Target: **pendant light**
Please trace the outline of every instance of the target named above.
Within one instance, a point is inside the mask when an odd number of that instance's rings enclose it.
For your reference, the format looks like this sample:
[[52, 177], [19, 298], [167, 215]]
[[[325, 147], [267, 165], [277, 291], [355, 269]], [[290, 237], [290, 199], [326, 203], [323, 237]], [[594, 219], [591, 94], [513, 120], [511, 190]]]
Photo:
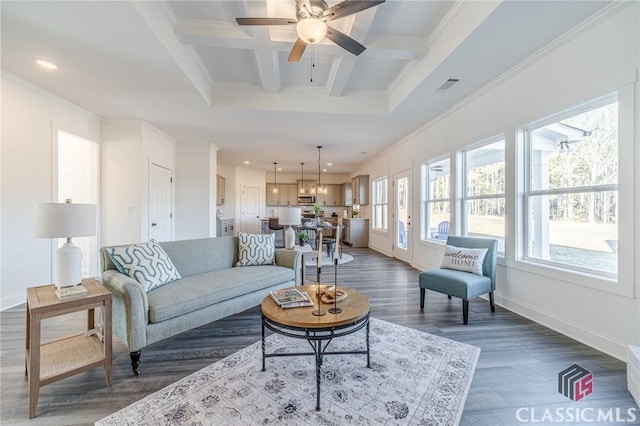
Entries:
[[326, 194], [327, 190], [322, 187], [321, 184], [320, 174], [321, 172], [321, 153], [320, 153], [322, 146], [317, 146], [318, 150], [318, 177], [317, 188], [316, 192], [318, 195], [321, 194]]
[[304, 162], [301, 162], [301, 186], [299, 192], [301, 194], [305, 194], [304, 181]]
[[278, 193], [277, 180], [277, 162], [274, 162], [274, 184], [273, 193], [276, 194]]

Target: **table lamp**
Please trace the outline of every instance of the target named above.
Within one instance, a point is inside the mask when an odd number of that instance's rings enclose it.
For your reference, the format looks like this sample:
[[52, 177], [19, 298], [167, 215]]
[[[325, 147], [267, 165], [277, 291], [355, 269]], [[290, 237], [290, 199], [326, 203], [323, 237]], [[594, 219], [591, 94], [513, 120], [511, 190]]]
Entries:
[[295, 236], [296, 234], [292, 226], [301, 226], [301, 221], [302, 209], [298, 207], [289, 207], [285, 208], [280, 208], [278, 216], [278, 224], [288, 226], [284, 236], [285, 238], [285, 249], [293, 249], [295, 246]]
[[72, 204], [70, 198], [64, 203], [40, 203], [35, 206], [35, 226], [34, 237], [39, 238], [66, 238], [67, 242], [56, 251], [56, 269], [55, 284], [57, 288], [79, 285], [81, 281], [82, 255], [81, 249], [72, 242], [71, 237], [96, 236], [96, 206], [88, 204]]

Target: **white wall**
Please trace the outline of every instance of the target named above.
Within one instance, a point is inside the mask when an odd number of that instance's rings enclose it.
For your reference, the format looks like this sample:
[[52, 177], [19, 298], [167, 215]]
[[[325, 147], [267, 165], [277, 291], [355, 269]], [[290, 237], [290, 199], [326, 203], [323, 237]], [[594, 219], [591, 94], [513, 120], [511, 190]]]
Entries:
[[[640, 227], [637, 222], [640, 211], [640, 174], [633, 172], [633, 163], [640, 165], [640, 98], [637, 74], [640, 67], [639, 2], [631, 2], [618, 6], [616, 11], [557, 44], [475, 95], [452, 110], [429, 123], [358, 170], [355, 174], [370, 174], [370, 180], [385, 174], [389, 176], [409, 167], [413, 170], [413, 209], [414, 225], [410, 231], [414, 244], [412, 264], [420, 269], [438, 267], [443, 248], [441, 244], [420, 241], [420, 232], [417, 219], [420, 215], [421, 162], [449, 152], [454, 163], [457, 150], [467, 145], [501, 133], [506, 135], [507, 182], [507, 253], [499, 268], [496, 301], [501, 305], [621, 359], [625, 359], [625, 344], [640, 344], [640, 302], [631, 295], [640, 295], [640, 267], [634, 269], [634, 259], [640, 258]], [[620, 199], [625, 207], [619, 222], [620, 235], [619, 284], [572, 274], [562, 274], [549, 269], [527, 265], [515, 257], [516, 207], [516, 133], [519, 126], [618, 90], [625, 99], [635, 95], [635, 133], [620, 135], [621, 162], [620, 169]], [[392, 235], [370, 233], [370, 247], [385, 253], [392, 253]], [[621, 115], [630, 115], [630, 111], [621, 111]]]
[[178, 143], [176, 152], [176, 240], [211, 237], [216, 235], [215, 222], [215, 215], [217, 156], [217, 148], [214, 144], [198, 143]]
[[[135, 120], [120, 120], [104, 119], [102, 123], [102, 177], [101, 181], [102, 193], [102, 217], [101, 226], [103, 246], [122, 244], [136, 243], [148, 240], [149, 232], [148, 204], [149, 200], [149, 168], [152, 163], [171, 170], [176, 168], [175, 140], [166, 135], [148, 123]], [[176, 186], [174, 181], [174, 201]]]
[[53, 282], [52, 269], [53, 254], [50, 240], [33, 238], [33, 210], [36, 203], [52, 201], [54, 196], [52, 182], [52, 127], [94, 141], [100, 141], [100, 121], [98, 117], [12, 75], [3, 71], [1, 99], [3, 107], [1, 113], [2, 128], [1, 165], [1, 216], [0, 221], [1, 237], [0, 308], [6, 308], [26, 301], [26, 287], [49, 284]]

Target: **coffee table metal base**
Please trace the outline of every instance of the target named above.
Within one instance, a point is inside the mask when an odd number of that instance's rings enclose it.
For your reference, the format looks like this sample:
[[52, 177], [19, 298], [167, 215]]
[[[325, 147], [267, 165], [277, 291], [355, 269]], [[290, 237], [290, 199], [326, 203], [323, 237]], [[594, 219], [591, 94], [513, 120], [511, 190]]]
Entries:
[[[311, 355], [315, 357], [316, 369], [316, 390], [317, 394], [316, 403], [316, 410], [320, 411], [320, 399], [321, 367], [323, 363], [323, 356], [328, 355], [361, 354], [366, 354], [367, 358], [367, 368], [370, 368], [369, 322], [369, 312], [365, 316], [353, 322], [344, 325], [321, 328], [295, 327], [280, 324], [262, 315], [262, 371], [266, 371], [265, 360], [270, 357], [303, 356], [307, 356]], [[277, 353], [266, 354], [265, 334], [266, 328], [276, 333], [289, 337], [307, 340], [313, 352]], [[333, 339], [350, 334], [362, 329], [366, 328], [366, 350], [342, 351], [327, 351], [327, 348]]]

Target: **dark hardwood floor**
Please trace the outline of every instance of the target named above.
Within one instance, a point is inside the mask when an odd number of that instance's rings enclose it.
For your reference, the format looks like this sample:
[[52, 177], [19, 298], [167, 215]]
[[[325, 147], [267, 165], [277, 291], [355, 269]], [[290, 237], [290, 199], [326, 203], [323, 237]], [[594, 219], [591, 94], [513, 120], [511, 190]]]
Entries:
[[[487, 300], [477, 299], [470, 302], [469, 325], [463, 326], [460, 299], [448, 300], [445, 295], [428, 292], [424, 312], [419, 309], [418, 271], [405, 264], [367, 249], [344, 248], [355, 257], [353, 261], [339, 267], [339, 284], [359, 290], [370, 298], [374, 317], [477, 346], [482, 350], [461, 421], [462, 425], [519, 425], [516, 415], [519, 409], [521, 419], [542, 420], [545, 409], [567, 413], [586, 408], [609, 410], [619, 408], [623, 414], [634, 407], [638, 420], [624, 424], [640, 424], [640, 411], [626, 388], [626, 367], [624, 363], [551, 330], [499, 307], [491, 314]], [[258, 340], [260, 336], [259, 308], [254, 308], [143, 348], [139, 377], [132, 376], [128, 352], [118, 339], [114, 337], [113, 385], [106, 388], [103, 370], [95, 369], [41, 388], [36, 418], [28, 420], [28, 389], [24, 374], [25, 305], [0, 312], [1, 331], [0, 342], [1, 424], [60, 425], [90, 424]], [[594, 377], [594, 393], [575, 403], [557, 392], [557, 373], [575, 363], [591, 371]], [[43, 324], [43, 342], [81, 330], [85, 323], [85, 315], [71, 314], [64, 317], [45, 320]], [[333, 283], [333, 267], [324, 267], [323, 282]], [[306, 267], [307, 281], [315, 281], [315, 267]]]

